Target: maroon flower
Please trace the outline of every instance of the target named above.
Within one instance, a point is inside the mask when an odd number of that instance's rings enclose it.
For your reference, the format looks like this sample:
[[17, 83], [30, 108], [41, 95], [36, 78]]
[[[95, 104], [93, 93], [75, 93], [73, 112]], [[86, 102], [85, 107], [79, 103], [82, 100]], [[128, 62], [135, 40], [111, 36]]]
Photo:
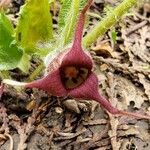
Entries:
[[138, 114], [127, 112], [126, 112], [119, 110], [111, 105], [112, 104], [99, 94], [98, 89], [98, 81], [97, 77], [92, 70], [93, 66], [93, 62], [91, 57], [88, 53], [87, 51], [83, 51], [81, 44], [83, 31], [85, 16], [85, 14], [87, 10], [90, 6], [92, 2], [92, 0], [88, 0], [87, 4], [81, 12], [78, 20], [73, 43], [72, 47], [59, 54], [49, 65], [47, 69], [48, 74], [41, 79], [28, 83], [21, 83], [13, 81], [4, 80], [4, 84], [5, 83], [16, 85], [20, 85], [24, 86], [28, 88], [37, 88], [47, 92], [48, 94], [56, 96], [68, 96], [74, 98], [81, 99], [94, 100], [98, 102], [107, 110], [111, 113], [114, 114], [127, 115], [142, 118], [150, 119], [150, 117]]

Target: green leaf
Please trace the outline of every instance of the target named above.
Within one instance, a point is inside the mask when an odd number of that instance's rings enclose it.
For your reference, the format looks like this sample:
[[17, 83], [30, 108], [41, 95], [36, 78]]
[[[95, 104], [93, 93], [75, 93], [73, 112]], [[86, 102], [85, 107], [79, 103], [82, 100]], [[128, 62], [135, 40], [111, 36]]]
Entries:
[[1, 12], [0, 15], [0, 70], [8, 70], [16, 68], [22, 57], [23, 52], [21, 51], [23, 50], [19, 49], [13, 41], [14, 40], [13, 36], [12, 36], [14, 32], [13, 27], [11, 23], [8, 18], [4, 15], [5, 14]]
[[58, 21], [59, 27], [63, 27], [65, 24], [66, 18], [68, 17], [66, 17], [70, 9], [71, 4], [72, 0], [64, 0], [62, 5], [61, 8], [61, 9], [59, 13], [59, 23]]
[[32, 53], [36, 52], [36, 50], [35, 48], [37, 43], [40, 42], [44, 42], [49, 41], [52, 37], [52, 18], [50, 14], [50, 11], [49, 0], [26, 0], [26, 1], [25, 5], [21, 8], [18, 25], [17, 24], [16, 33], [16, 40], [18, 44], [25, 48], [25, 52], [29, 52]]
[[27, 53], [24, 53], [20, 62], [17, 67], [23, 71], [24, 73], [28, 73], [30, 66], [30, 59], [31, 59], [30, 55], [26, 54]]
[[[60, 10], [59, 15], [59, 22], [58, 23], [60, 28], [64, 27], [67, 22], [67, 20], [70, 20], [67, 18], [71, 18], [69, 16], [74, 10], [75, 4], [76, 2], [76, 6], [78, 2], [79, 4], [79, 6], [82, 10], [82, 8], [85, 4], [87, 1], [88, 0], [78, 0], [74, 2], [72, 1], [74, 0], [63, 0], [63, 3]], [[76, 15], [77, 17], [78, 14], [78, 10]]]
[[111, 38], [114, 44], [116, 43], [117, 37], [117, 33], [115, 29], [114, 28], [111, 32]]
[[64, 0], [60, 13], [59, 18], [59, 25], [60, 31], [63, 27], [63, 29], [61, 33], [60, 40], [60, 44], [57, 44], [61, 46], [59, 47], [63, 47], [65, 46], [71, 41], [72, 37], [75, 27], [77, 19], [78, 13], [79, 13], [79, 9], [83, 7], [87, 1], [88, 0]]
[[72, 3], [71, 8], [69, 12], [69, 15], [67, 19], [66, 23], [62, 32], [62, 41], [61, 39], [62, 46], [64, 46], [70, 42], [71, 37], [74, 30], [75, 25], [77, 18], [77, 17], [79, 10], [79, 0], [73, 0]]

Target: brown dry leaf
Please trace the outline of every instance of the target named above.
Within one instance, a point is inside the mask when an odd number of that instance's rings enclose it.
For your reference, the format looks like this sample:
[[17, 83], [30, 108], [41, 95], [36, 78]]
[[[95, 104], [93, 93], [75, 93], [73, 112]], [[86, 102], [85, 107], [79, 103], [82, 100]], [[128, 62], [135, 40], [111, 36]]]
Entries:
[[[136, 146], [137, 150], [150, 150], [150, 143], [149, 145], [150, 141], [150, 140], [146, 142], [138, 138], [132, 138], [132, 142], [131, 140], [133, 146], [133, 144]], [[132, 147], [131, 146], [131, 148], [132, 148]]]
[[114, 83], [112, 84], [116, 85], [114, 87], [114, 98], [115, 96], [118, 100], [117, 105], [117, 107], [123, 110], [126, 110], [130, 104], [130, 102], [134, 102], [134, 107], [139, 108], [141, 108], [141, 106], [143, 103], [145, 99], [143, 92], [142, 93], [141, 89], [137, 88], [134, 84], [127, 79], [123, 77], [115, 76]]
[[10, 129], [9, 126], [9, 115], [7, 113], [7, 109], [1, 102], [0, 105], [0, 119], [2, 122], [1, 126], [0, 127], [0, 131], [6, 133], [4, 134], [8, 134]]
[[55, 107], [55, 112], [59, 114], [62, 114], [63, 113], [63, 109], [60, 107]]
[[34, 100], [33, 100], [29, 102], [26, 107], [27, 110], [32, 111], [34, 108], [35, 110], [36, 105], [36, 101]]
[[[136, 67], [136, 66], [139, 67], [136, 62], [134, 64], [134, 60], [136, 60], [138, 56], [138, 61], [141, 62], [145, 63], [150, 62], [150, 57], [149, 48], [146, 46], [149, 41], [150, 41], [149, 36], [150, 38], [150, 26], [146, 25], [145, 26], [138, 30], [138, 32], [130, 35], [131, 36], [126, 36], [126, 32], [123, 28], [121, 32], [122, 32], [122, 37], [124, 40], [124, 45], [126, 46], [125, 49], [129, 54], [129, 58], [132, 63], [132, 65]], [[132, 56], [131, 54], [132, 52]], [[131, 59], [130, 57], [131, 55]]]
[[109, 130], [108, 134], [111, 139], [111, 143], [112, 147], [113, 150], [119, 150], [120, 148], [121, 143], [119, 142], [117, 142], [117, 130], [119, 122], [117, 118], [116, 118], [110, 114], [109, 113], [110, 120], [111, 130]]
[[81, 113], [77, 103], [79, 103], [77, 101], [72, 99], [67, 99], [69, 100], [65, 100], [63, 103], [66, 108], [70, 110], [79, 114], [80, 113]]
[[72, 115], [70, 113], [66, 113], [65, 116], [65, 127], [67, 128], [71, 127], [71, 119]]
[[53, 139], [56, 141], [63, 140], [67, 140], [77, 137], [83, 133], [86, 132], [87, 129], [83, 128], [83, 129], [75, 133], [68, 133], [58, 132], [56, 133], [60, 136]]
[[47, 135], [47, 136], [51, 134], [51, 133], [48, 128], [47, 128], [41, 123], [36, 127], [36, 131], [39, 133], [41, 133]]
[[74, 99], [68, 99], [63, 102], [63, 103], [65, 107], [69, 110], [79, 114], [82, 112], [80, 111], [85, 112], [91, 112], [90, 118], [92, 118], [94, 115], [94, 111], [98, 105], [98, 103], [94, 101], [84, 100], [78, 100], [78, 101]]
[[[82, 149], [87, 149], [85, 150], [90, 149], [91, 149], [95, 147], [99, 147], [99, 145], [101, 145], [100, 147], [108, 145], [110, 146], [110, 142], [109, 138], [105, 138], [108, 137], [107, 132], [108, 134], [109, 127], [108, 123], [106, 126], [105, 124], [105, 128], [100, 128], [98, 131], [97, 129], [95, 130], [96, 127], [101, 127], [99, 126], [95, 126], [95, 128], [93, 128], [94, 130], [93, 129], [94, 133], [93, 131], [91, 140], [88, 140], [90, 141], [84, 144]], [[91, 132], [91, 127], [90, 130]]]
[[145, 0], [144, 7], [144, 12], [149, 13], [150, 13], [150, 4], [149, 0], [147, 0], [146, 2]]
[[102, 43], [96, 46], [91, 48], [98, 56], [103, 56], [104, 58], [113, 57], [114, 57], [113, 50], [110, 46], [109, 43]]
[[132, 125], [124, 125], [120, 128], [119, 128], [118, 132], [118, 136], [121, 137], [131, 136], [135, 136], [139, 138], [144, 142], [145, 140], [145, 142], [150, 140], [150, 134], [148, 132], [148, 124], [146, 122], [142, 121], [138, 121], [136, 124]]
[[150, 148], [149, 142], [147, 142], [147, 143], [138, 138], [135, 138], [131, 137], [133, 138], [128, 138], [123, 140], [122, 142], [122, 146], [121, 146], [120, 150], [128, 150], [126, 149], [133, 150], [131, 149], [138, 150], [149, 150]]
[[121, 141], [121, 145], [120, 150], [126, 150], [128, 146], [132, 144], [130, 140], [128, 139], [123, 139], [125, 140]]
[[19, 143], [17, 145], [17, 150], [25, 150], [27, 147], [27, 140], [32, 132], [33, 132], [35, 126], [33, 125], [35, 122], [35, 112], [33, 111], [31, 116], [29, 118], [28, 116], [27, 123], [22, 123], [21, 119], [17, 116], [15, 115], [11, 115], [11, 119], [10, 117], [11, 120], [9, 121], [10, 125], [16, 129], [19, 135]]
[[148, 126], [147, 122], [142, 121], [138, 121], [136, 124], [137, 127], [138, 125], [138, 130], [140, 133], [139, 138], [140, 138], [144, 141], [150, 141], [150, 137], [149, 128], [149, 124]]
[[145, 92], [145, 93], [148, 97], [150, 102], [150, 81], [147, 79], [146, 78], [144, 75], [139, 73], [138, 75], [140, 83], [143, 85]]
[[[117, 130], [119, 123], [118, 118], [114, 118], [116, 117], [112, 115], [113, 114], [107, 113], [109, 114], [110, 122], [111, 129], [109, 130], [108, 134], [111, 140], [112, 149], [117, 150], [119, 150], [120, 146], [120, 142], [117, 142]], [[109, 88], [107, 88], [107, 93], [110, 99], [111, 99], [111, 103], [112, 103], [115, 108], [117, 104], [117, 100], [118, 99], [114, 98], [114, 88], [116, 84], [114, 83], [114, 79], [115, 79], [113, 74], [112, 73], [108, 73], [107, 78], [108, 76], [108, 80]]]
[[[142, 103], [144, 102], [143, 98], [138, 96], [137, 94], [138, 94], [136, 90], [137, 90], [134, 85], [130, 81], [125, 78], [115, 75], [115, 77], [112, 73], [108, 73], [107, 76], [108, 76], [108, 80], [109, 86], [111, 88], [107, 88], [106, 91], [110, 99], [112, 104], [114, 105], [112, 106], [118, 106], [116, 107], [122, 110], [126, 110], [130, 104], [131, 100], [132, 101], [136, 104], [134, 106], [138, 108], [140, 108]], [[142, 94], [141, 92], [140, 94]]]
[[121, 135], [121, 137], [125, 136], [134, 135], [139, 136], [140, 134], [138, 127], [134, 125], [135, 126], [130, 126], [129, 129], [128, 129], [125, 131], [119, 131], [118, 134], [119, 138]]
[[97, 119], [95, 120], [91, 120], [87, 122], [83, 122], [83, 125], [96, 125], [107, 124], [109, 122], [105, 119]]
[[0, 134], [0, 141], [2, 139], [6, 140], [6, 138], [5, 134]]
[[100, 69], [101, 71], [105, 71], [110, 67], [108, 65], [104, 63], [105, 64], [100, 65]]

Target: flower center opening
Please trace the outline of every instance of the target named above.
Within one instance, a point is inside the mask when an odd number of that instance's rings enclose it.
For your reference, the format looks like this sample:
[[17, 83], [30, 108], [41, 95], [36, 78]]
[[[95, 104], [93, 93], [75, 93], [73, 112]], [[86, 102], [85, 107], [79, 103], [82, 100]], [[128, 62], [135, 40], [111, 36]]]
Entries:
[[81, 67], [71, 66], [67, 66], [62, 69], [61, 70], [61, 78], [64, 85], [66, 89], [70, 89], [75, 88], [80, 85], [87, 79], [89, 72], [87, 68]]

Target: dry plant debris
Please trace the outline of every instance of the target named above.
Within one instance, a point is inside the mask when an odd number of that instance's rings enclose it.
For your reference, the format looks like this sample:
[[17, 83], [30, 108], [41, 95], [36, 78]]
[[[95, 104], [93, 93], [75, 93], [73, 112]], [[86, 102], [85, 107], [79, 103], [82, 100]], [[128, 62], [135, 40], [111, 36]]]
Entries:
[[[76, 101], [73, 99], [67, 99], [65, 98], [59, 99], [55, 97], [49, 97], [44, 92], [35, 90], [27, 90], [19, 95], [15, 94], [18, 92], [7, 88], [2, 97], [0, 105], [0, 150], [10, 150], [14, 149], [22, 150], [26, 149], [31, 150], [48, 150], [75, 149], [87, 150], [91, 149], [96, 150], [150, 150], [150, 124], [148, 121], [140, 120], [124, 117], [115, 117], [108, 113], [106, 113], [95, 103], [84, 101]], [[137, 112], [150, 114], [150, 33], [149, 4], [147, 3], [140, 8], [143, 12], [137, 10], [134, 16], [129, 16], [116, 26], [118, 34], [119, 33], [116, 46], [115, 47], [111, 45], [109, 34], [108, 34], [101, 40], [106, 42], [99, 44], [99, 42], [91, 49], [96, 63], [95, 70], [101, 80], [99, 84], [102, 90], [103, 94], [107, 96], [113, 105], [118, 107], [118, 108]], [[96, 1], [95, 8], [101, 3]], [[115, 2], [110, 1], [106, 1], [114, 4]]]

